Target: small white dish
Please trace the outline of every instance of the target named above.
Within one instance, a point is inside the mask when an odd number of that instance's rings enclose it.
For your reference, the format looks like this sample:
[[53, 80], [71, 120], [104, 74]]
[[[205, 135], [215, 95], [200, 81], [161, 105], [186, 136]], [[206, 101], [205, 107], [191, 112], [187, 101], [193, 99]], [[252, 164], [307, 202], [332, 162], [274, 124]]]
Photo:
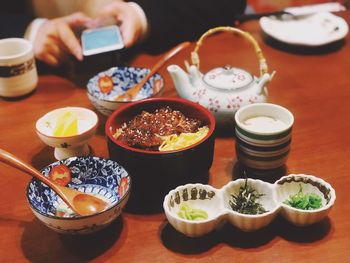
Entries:
[[[39, 119], [36, 123], [36, 131], [40, 139], [45, 143], [50, 146], [55, 148], [54, 155], [57, 160], [60, 160], [75, 156], [87, 156], [90, 152], [87, 142], [95, 133], [98, 125], [98, 118], [96, 113], [91, 110], [85, 108], [79, 107], [64, 107], [49, 112]], [[58, 118], [62, 113], [68, 111], [73, 112], [77, 119], [78, 127], [78, 132], [76, 135], [68, 136], [54, 136], [54, 132], [56, 124]]]
[[[187, 185], [180, 186], [175, 189], [170, 191], [166, 196], [164, 200], [163, 207], [167, 218], [170, 224], [178, 231], [190, 237], [198, 237], [206, 234], [214, 230], [222, 220], [224, 207], [222, 205], [221, 196], [218, 189], [216, 189], [208, 185], [198, 184], [185, 184]], [[204, 210], [208, 215], [208, 219], [198, 220], [190, 220], [181, 218], [178, 214], [183, 203], [187, 203], [190, 207]]]
[[[164, 198], [163, 207], [167, 218], [170, 224], [178, 231], [189, 237], [199, 237], [218, 229], [221, 225], [227, 221], [239, 229], [248, 232], [258, 230], [270, 224], [279, 213], [294, 225], [299, 226], [307, 226], [320, 221], [327, 216], [336, 199], [335, 191], [330, 184], [315, 176], [300, 174], [292, 174], [287, 176], [283, 176], [273, 184], [256, 179], [247, 178], [247, 185], [256, 191], [248, 190], [250, 199], [254, 195], [261, 195], [255, 202], [261, 204], [260, 214], [244, 214], [248, 211], [235, 211], [235, 199], [233, 196], [237, 197], [241, 186], [245, 185], [246, 179], [238, 179], [228, 183], [219, 190], [209, 185], [199, 184], [188, 184], [180, 186], [170, 191]], [[296, 194], [300, 188], [301, 183], [305, 193], [314, 193], [321, 197], [322, 201], [322, 206], [317, 209], [308, 210], [296, 209], [284, 203], [291, 195]], [[193, 220], [185, 219], [179, 215], [181, 207], [184, 203], [188, 204], [190, 208], [200, 209], [206, 212], [208, 216], [206, 219]]]
[[284, 43], [293, 45], [316, 46], [325, 45], [342, 39], [348, 34], [348, 25], [344, 19], [329, 12], [323, 12], [310, 15], [302, 16], [288, 16], [288, 18], [266, 17], [262, 17], [260, 20], [260, 25], [265, 34], [273, 38]]
[[223, 194], [223, 202], [226, 210], [227, 216], [228, 221], [235, 226], [240, 229], [244, 231], [249, 232], [260, 229], [268, 225], [275, 218], [278, 213], [280, 206], [280, 204], [276, 202], [274, 187], [272, 184], [264, 182], [260, 180], [250, 179], [247, 180], [248, 185], [249, 185], [256, 190], [256, 194], [262, 194], [258, 201], [267, 212], [253, 215], [240, 213], [235, 211], [231, 208], [230, 203], [232, 200], [232, 195], [238, 196], [240, 187], [245, 185], [245, 179], [238, 179], [230, 182], [222, 188]]
[[[248, 185], [252, 186], [259, 194], [263, 194], [258, 200], [267, 211], [260, 214], [253, 215], [236, 212], [231, 208], [230, 203], [232, 194], [237, 195], [240, 187], [245, 184], [245, 179], [238, 179], [229, 183], [219, 190], [209, 185], [197, 184], [187, 184], [170, 191], [166, 196], [164, 200], [163, 207], [167, 218], [170, 224], [178, 231], [189, 237], [198, 237], [211, 232], [216, 229], [220, 228], [223, 223], [227, 221], [243, 231], [250, 232], [267, 226], [275, 217], [278, 213], [281, 204], [276, 202], [274, 189], [273, 185], [260, 180], [248, 179]], [[190, 207], [204, 210], [208, 215], [208, 219], [194, 220], [190, 220], [181, 218], [178, 213], [183, 203], [187, 203]]]
[[[295, 225], [300, 226], [305, 226], [313, 224], [320, 221], [327, 216], [330, 210], [334, 204], [336, 197], [335, 191], [330, 184], [326, 182], [320, 178], [310, 175], [300, 174], [291, 174], [281, 178], [275, 182], [276, 192], [277, 201], [281, 204], [281, 212], [282, 216]], [[297, 194], [300, 189], [301, 186], [303, 193], [308, 194], [314, 193], [321, 197], [322, 201], [322, 207], [318, 209], [306, 210], [298, 209], [291, 206], [284, 202], [292, 195]]]

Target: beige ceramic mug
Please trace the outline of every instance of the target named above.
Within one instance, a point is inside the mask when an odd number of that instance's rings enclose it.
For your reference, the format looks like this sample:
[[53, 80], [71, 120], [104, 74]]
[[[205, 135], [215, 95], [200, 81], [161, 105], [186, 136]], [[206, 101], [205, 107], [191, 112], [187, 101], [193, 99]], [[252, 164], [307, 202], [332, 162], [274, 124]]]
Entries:
[[20, 38], [8, 38], [0, 40], [0, 96], [5, 97], [16, 97], [26, 95], [35, 89], [37, 85], [38, 79], [32, 44], [28, 40]]

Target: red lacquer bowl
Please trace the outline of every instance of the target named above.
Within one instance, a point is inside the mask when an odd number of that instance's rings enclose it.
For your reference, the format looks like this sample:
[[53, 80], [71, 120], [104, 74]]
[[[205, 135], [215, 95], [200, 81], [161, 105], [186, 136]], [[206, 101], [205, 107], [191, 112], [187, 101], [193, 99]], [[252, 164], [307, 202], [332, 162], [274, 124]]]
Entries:
[[[135, 212], [156, 212], [161, 211], [164, 197], [170, 190], [179, 185], [190, 183], [206, 183], [208, 180], [208, 173], [213, 161], [215, 120], [212, 114], [204, 107], [196, 103], [180, 98], [152, 98], [131, 103], [119, 108], [111, 114], [106, 123], [105, 130], [108, 142], [108, 147], [110, 158], [114, 160], [124, 167], [130, 174], [133, 181], [133, 189], [128, 204], [128, 209]], [[134, 148], [122, 143], [113, 136], [118, 128], [144, 110], [151, 112], [166, 106], [170, 107], [174, 110], [179, 110], [187, 117], [199, 119], [209, 127], [209, 131], [205, 138], [195, 144], [183, 149], [165, 152], [145, 150]]]

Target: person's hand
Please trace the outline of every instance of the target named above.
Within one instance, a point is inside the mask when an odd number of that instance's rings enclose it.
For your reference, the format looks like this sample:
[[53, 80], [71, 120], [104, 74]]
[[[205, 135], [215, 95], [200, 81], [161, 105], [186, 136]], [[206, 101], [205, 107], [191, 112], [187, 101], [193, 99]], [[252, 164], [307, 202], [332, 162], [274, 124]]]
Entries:
[[75, 35], [73, 30], [82, 27], [87, 27], [88, 24], [91, 23], [91, 19], [82, 13], [74, 13], [67, 16], [46, 21], [39, 29], [33, 44], [35, 57], [40, 60], [52, 66], [57, 66], [64, 63], [72, 55], [79, 60], [83, 59], [81, 46], [80, 42]]
[[141, 40], [144, 36], [145, 30], [143, 22], [139, 12], [136, 7], [129, 3], [121, 1], [115, 1], [103, 7], [98, 13], [94, 22], [97, 27], [111, 24], [115, 24], [119, 26], [121, 32], [125, 47], [129, 47], [135, 44]]

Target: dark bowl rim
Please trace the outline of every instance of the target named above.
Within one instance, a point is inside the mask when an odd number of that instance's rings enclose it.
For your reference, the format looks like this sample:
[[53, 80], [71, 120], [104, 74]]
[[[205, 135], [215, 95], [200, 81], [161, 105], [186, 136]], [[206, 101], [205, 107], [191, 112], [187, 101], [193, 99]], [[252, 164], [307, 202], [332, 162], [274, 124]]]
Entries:
[[[92, 79], [96, 77], [100, 74], [112, 69], [123, 68], [132, 68], [140, 70], [141, 69], [147, 69], [151, 70], [151, 69], [146, 67], [120, 66], [115, 66], [100, 72], [96, 74], [87, 81], [86, 87], [87, 93], [94, 98], [100, 101], [111, 103], [114, 103], [127, 104], [135, 101], [117, 101], [109, 100], [98, 98], [92, 94], [91, 93], [89, 87], [88, 89], [88, 85]], [[165, 80], [162, 75], [158, 72], [155, 72], [151, 77], [151, 78], [157, 75], [162, 79], [162, 85], [158, 92], [156, 94], [152, 94], [152, 96], [144, 98], [145, 99], [136, 100], [138, 101], [155, 97], [158, 94], [164, 89], [165, 85]], [[147, 83], [149, 81], [148, 79]]]
[[[101, 157], [95, 156], [90, 156], [92, 157], [100, 159], [98, 160], [112, 161], [120, 166], [127, 172], [127, 176], [129, 177], [129, 188], [128, 190], [120, 200], [114, 205], [105, 210], [102, 211], [98, 213], [86, 216], [68, 217], [59, 217], [50, 215], [43, 213], [33, 206], [31, 202], [28, 197], [28, 193], [30, 184], [37, 179], [33, 178], [29, 181], [26, 188], [26, 193], [25, 191], [27, 201], [32, 209], [36, 212], [45, 217], [58, 220], [71, 221], [84, 219], [94, 217], [98, 215], [102, 214], [110, 210], [111, 210], [122, 203], [130, 194], [132, 184], [132, 180], [129, 172], [122, 166], [116, 161], [109, 159]], [[40, 170], [41, 173], [46, 167], [47, 167], [59, 162], [67, 160], [71, 158], [84, 158], [88, 156], [82, 156], [80, 157], [71, 157], [51, 163]]]
[[[203, 106], [198, 103], [181, 98], [177, 97], [161, 97], [159, 98], [152, 98], [144, 99], [127, 104], [122, 106], [113, 112], [108, 118], [105, 125], [105, 133], [108, 139], [119, 146], [130, 151], [135, 152], [146, 154], [157, 155], [161, 155], [182, 152], [194, 148], [202, 143], [212, 136], [215, 130], [216, 123], [215, 122], [215, 118], [211, 112]], [[208, 117], [209, 121], [209, 131], [207, 135], [202, 139], [196, 143], [184, 148], [176, 150], [168, 151], [157, 151], [145, 150], [131, 147], [120, 142], [114, 138], [112, 133], [110, 129], [112, 122], [116, 115], [125, 110], [132, 107], [136, 107], [140, 105], [140, 104], [149, 103], [153, 101], [160, 102], [176, 102], [185, 104], [198, 110], [204, 113]]]

